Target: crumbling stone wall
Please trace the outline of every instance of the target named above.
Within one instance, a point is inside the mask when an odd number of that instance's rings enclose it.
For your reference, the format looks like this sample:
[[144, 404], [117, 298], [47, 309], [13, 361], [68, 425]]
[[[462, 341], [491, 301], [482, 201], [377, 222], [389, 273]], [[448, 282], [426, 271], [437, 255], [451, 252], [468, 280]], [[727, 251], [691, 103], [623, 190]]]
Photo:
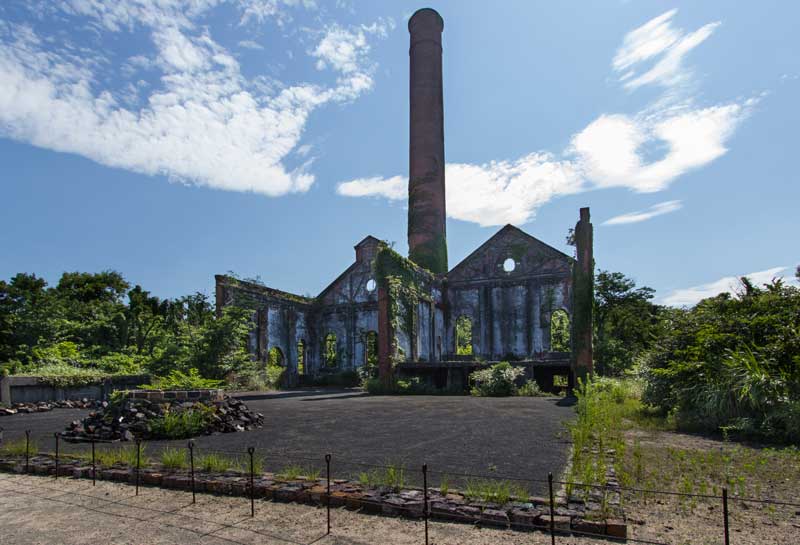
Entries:
[[452, 357], [456, 350], [455, 325], [459, 316], [468, 316], [472, 321], [473, 357], [489, 360], [510, 359], [539, 359], [550, 350], [550, 317], [555, 310], [564, 309], [570, 317], [572, 313], [571, 282], [572, 258], [512, 226], [507, 225], [447, 274], [449, 317], [445, 325], [448, 354]]

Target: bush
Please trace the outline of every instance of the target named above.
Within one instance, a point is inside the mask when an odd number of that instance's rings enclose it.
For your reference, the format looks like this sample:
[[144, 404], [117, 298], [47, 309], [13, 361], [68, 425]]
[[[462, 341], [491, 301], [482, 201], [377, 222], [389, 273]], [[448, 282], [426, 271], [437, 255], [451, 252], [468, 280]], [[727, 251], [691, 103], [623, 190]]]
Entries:
[[407, 380], [397, 379], [393, 379], [390, 386], [386, 387], [379, 378], [366, 378], [362, 383], [362, 387], [369, 393], [373, 395], [460, 395], [464, 392], [460, 389], [438, 389], [431, 385], [425, 382], [419, 377], [413, 377]]
[[704, 300], [689, 310], [672, 310], [666, 313], [659, 326], [661, 330], [653, 347], [640, 362], [640, 374], [647, 382], [642, 400], [673, 417], [681, 429], [718, 432], [749, 437], [790, 442], [798, 440], [800, 393], [800, 289], [777, 282], [758, 288], [743, 278], [741, 292], [734, 297], [726, 294]]
[[212, 389], [222, 386], [223, 381], [203, 378], [196, 369], [192, 368], [186, 373], [176, 370], [171, 371], [168, 376], [155, 378], [150, 384], [140, 385], [138, 388], [154, 390], [179, 390]]
[[474, 396], [498, 397], [514, 395], [517, 391], [515, 382], [518, 378], [524, 375], [524, 369], [520, 367], [513, 367], [507, 362], [500, 362], [487, 369], [476, 371], [470, 374], [470, 380], [473, 385], [470, 393]]
[[203, 406], [198, 403], [195, 408], [182, 411], [174, 411], [168, 412], [163, 416], [152, 421], [150, 430], [153, 437], [172, 439], [182, 439], [194, 437], [203, 433], [207, 427], [213, 415], [214, 411], [213, 407], [197, 408]]
[[537, 397], [546, 397], [552, 394], [543, 391], [535, 380], [531, 380], [526, 382], [517, 390], [516, 395], [520, 396]]

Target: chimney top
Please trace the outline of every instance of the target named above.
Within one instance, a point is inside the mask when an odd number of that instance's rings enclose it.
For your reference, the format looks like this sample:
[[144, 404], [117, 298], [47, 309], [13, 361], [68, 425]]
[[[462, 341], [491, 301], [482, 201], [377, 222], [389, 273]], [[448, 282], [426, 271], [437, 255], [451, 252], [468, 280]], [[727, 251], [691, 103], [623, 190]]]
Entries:
[[438, 31], [440, 34], [443, 30], [444, 23], [442, 18], [438, 12], [431, 8], [423, 8], [416, 11], [411, 17], [408, 22], [408, 28], [410, 33], [414, 33], [420, 31]]

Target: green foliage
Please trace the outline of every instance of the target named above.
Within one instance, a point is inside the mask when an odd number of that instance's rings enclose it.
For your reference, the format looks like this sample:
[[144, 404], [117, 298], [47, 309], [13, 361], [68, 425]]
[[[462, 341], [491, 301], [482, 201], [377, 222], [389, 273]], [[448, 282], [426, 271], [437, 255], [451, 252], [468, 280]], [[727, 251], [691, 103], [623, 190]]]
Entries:
[[12, 456], [25, 456], [27, 450], [32, 455], [38, 452], [38, 444], [35, 440], [31, 439], [29, 444], [26, 445], [26, 438], [21, 438], [11, 441], [7, 441], [0, 443], [0, 454]]
[[800, 443], [800, 289], [777, 282], [759, 288], [744, 279], [740, 293], [735, 297], [725, 294], [703, 300], [691, 309], [666, 311], [659, 325], [659, 334], [652, 350], [643, 358], [640, 372], [648, 383], [643, 399], [673, 417], [681, 428], [692, 430], [722, 431], [731, 434]]
[[461, 389], [438, 389], [431, 385], [425, 382], [419, 377], [412, 377], [408, 380], [398, 379], [393, 379], [388, 387], [377, 377], [366, 377], [362, 383], [362, 387], [369, 393], [373, 395], [460, 395], [464, 393]]
[[82, 385], [108, 375], [150, 372], [161, 377], [174, 370], [186, 372], [194, 368], [205, 378], [221, 379], [247, 366], [251, 360], [245, 349], [250, 320], [249, 311], [230, 307], [217, 320], [205, 294], [197, 294], [170, 300], [161, 300], [138, 286], [131, 288], [119, 273], [112, 271], [99, 273], [66, 272], [54, 288], [35, 275], [20, 273], [7, 281], [0, 281], [0, 363], [11, 374], [44, 376], [47, 381], [59, 386]]
[[[135, 467], [137, 460], [137, 446], [133, 444], [124, 447], [106, 448], [99, 448], [96, 452], [96, 461], [99, 466], [109, 467], [118, 464], [126, 465], [130, 467]], [[141, 467], [149, 464], [150, 460], [146, 452], [146, 446], [142, 443], [140, 454], [140, 461]]]
[[558, 352], [569, 352], [571, 348], [570, 345], [570, 327], [568, 315], [564, 310], [559, 309], [552, 313], [550, 324], [550, 336], [551, 340], [550, 347], [551, 351]]
[[288, 481], [295, 480], [301, 477], [304, 477], [309, 480], [318, 480], [321, 470], [294, 464], [284, 467], [281, 471], [276, 474], [277, 478]]
[[278, 365], [267, 364], [266, 369], [266, 385], [268, 389], [279, 389], [283, 384], [286, 372], [286, 368]]
[[160, 464], [166, 469], [173, 470], [184, 469], [190, 466], [186, 449], [179, 448], [167, 447], [160, 452]]
[[382, 486], [390, 488], [396, 492], [403, 488], [405, 484], [405, 468], [401, 465], [389, 463], [384, 468], [376, 468], [359, 474], [359, 482], [363, 486], [372, 488]]
[[654, 290], [648, 287], [636, 287], [634, 280], [625, 276], [621, 273], [601, 271], [596, 275], [594, 291], [594, 355], [596, 371], [603, 375], [621, 375], [625, 370], [630, 369], [652, 344], [657, 326], [659, 310], [651, 301], [654, 295]]
[[526, 382], [517, 390], [516, 395], [520, 396], [535, 397], [547, 397], [552, 395], [548, 393], [543, 391], [535, 380], [531, 380]]
[[496, 479], [469, 479], [466, 483], [464, 494], [468, 499], [499, 504], [505, 504], [512, 500], [519, 500], [526, 501], [529, 495], [527, 489], [518, 482]]
[[339, 364], [339, 359], [337, 337], [333, 332], [326, 335], [324, 342], [324, 361], [327, 368], [336, 368]]
[[473, 396], [492, 397], [498, 397], [515, 395], [517, 391], [517, 387], [515, 383], [518, 378], [524, 375], [524, 369], [520, 367], [513, 367], [507, 362], [499, 362], [486, 369], [476, 371], [470, 374], [470, 379], [472, 386], [471, 393]]
[[155, 378], [150, 384], [140, 385], [139, 388], [150, 390], [181, 390], [210, 389], [219, 388], [223, 381], [203, 378], [196, 369], [192, 368], [187, 373], [177, 370], [171, 371], [167, 376]]
[[456, 326], [455, 330], [456, 336], [456, 355], [473, 355], [472, 336], [472, 320], [467, 316], [460, 316], [456, 321]]
[[222, 473], [238, 466], [238, 461], [218, 453], [211, 452], [209, 453], [199, 455], [196, 459], [197, 468], [201, 471], [209, 473]]
[[213, 416], [214, 408], [196, 404], [193, 408], [185, 410], [173, 410], [169, 411], [162, 416], [153, 420], [150, 426], [152, 436], [157, 438], [176, 439], [182, 439], [194, 437], [203, 433]]

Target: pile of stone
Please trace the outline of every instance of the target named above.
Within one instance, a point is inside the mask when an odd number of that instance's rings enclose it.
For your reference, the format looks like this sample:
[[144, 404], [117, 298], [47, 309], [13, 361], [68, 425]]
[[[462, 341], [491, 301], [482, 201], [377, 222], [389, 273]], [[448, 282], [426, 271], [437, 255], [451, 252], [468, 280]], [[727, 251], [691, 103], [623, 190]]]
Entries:
[[100, 402], [92, 399], [85, 398], [78, 400], [45, 401], [34, 403], [14, 403], [9, 406], [0, 406], [0, 416], [11, 415], [21, 413], [21, 414], [43, 412], [47, 412], [57, 408], [80, 409], [88, 409], [98, 407]]
[[262, 427], [264, 418], [262, 414], [253, 412], [240, 400], [227, 396], [220, 396], [216, 399], [190, 400], [181, 401], [177, 399], [166, 400], [162, 397], [155, 399], [128, 397], [110, 404], [104, 402], [103, 407], [90, 413], [85, 419], [73, 421], [61, 435], [68, 441], [130, 441], [136, 439], [152, 439], [167, 438], [159, 436], [153, 425], [157, 420], [165, 417], [168, 413], [173, 415], [190, 411], [196, 411], [207, 415], [206, 425], [200, 434], [211, 435], [249, 430]]

